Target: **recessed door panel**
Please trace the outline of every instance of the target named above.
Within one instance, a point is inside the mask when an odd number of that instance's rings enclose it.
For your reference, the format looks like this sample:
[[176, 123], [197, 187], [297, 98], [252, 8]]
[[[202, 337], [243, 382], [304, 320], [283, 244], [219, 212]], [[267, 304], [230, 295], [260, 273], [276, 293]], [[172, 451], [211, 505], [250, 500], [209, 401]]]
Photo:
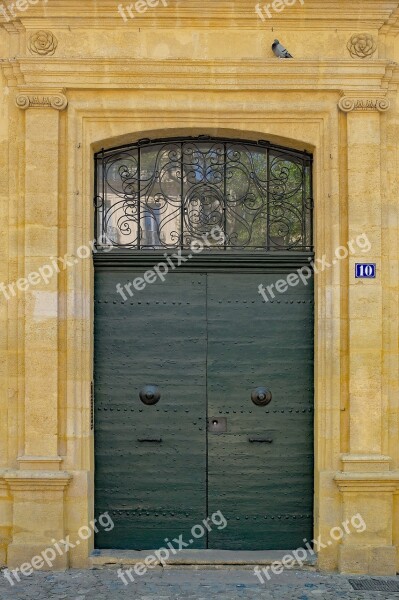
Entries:
[[[176, 538], [204, 518], [206, 513], [206, 275], [176, 274], [165, 281], [150, 285], [125, 301], [116, 292], [117, 283], [125, 284], [140, 276], [141, 272], [125, 274], [99, 271], [96, 278], [95, 325], [96, 344], [95, 370], [96, 517], [107, 510], [115, 522], [114, 531], [98, 533], [96, 541], [97, 547], [110, 548], [152, 549], [165, 545], [165, 538]], [[145, 404], [153, 401], [154, 385], [160, 397], [156, 404]], [[205, 547], [206, 539], [194, 541], [192, 547]], [[145, 401], [140, 400], [140, 391]]]
[[[312, 534], [313, 456], [313, 285], [296, 287], [266, 303], [257, 292], [258, 284], [272, 285], [281, 275], [209, 274], [207, 306], [208, 336], [208, 416], [226, 419], [226, 432], [208, 432], [208, 504], [210, 513], [221, 510], [229, 524], [224, 530], [213, 530], [209, 535], [209, 548], [261, 550], [294, 548], [303, 544], [303, 538]], [[265, 406], [256, 405], [251, 397], [258, 388], [261, 404], [266, 390], [271, 392], [272, 400]]]

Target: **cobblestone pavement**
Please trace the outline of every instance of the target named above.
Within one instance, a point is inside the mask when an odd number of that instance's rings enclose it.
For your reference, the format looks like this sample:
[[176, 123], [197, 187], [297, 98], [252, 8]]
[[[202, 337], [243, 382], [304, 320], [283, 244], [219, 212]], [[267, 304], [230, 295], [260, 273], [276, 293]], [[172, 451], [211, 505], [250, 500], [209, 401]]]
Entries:
[[71, 600], [207, 600], [214, 598], [220, 600], [316, 600], [345, 599], [358, 600], [399, 599], [399, 593], [385, 592], [364, 592], [354, 591], [348, 581], [348, 577], [322, 574], [311, 571], [286, 571], [265, 584], [260, 584], [251, 570], [235, 569], [174, 569], [155, 569], [126, 586], [117, 576], [117, 569], [108, 569], [47, 573], [37, 572], [12, 586], [0, 573], [0, 600], [45, 600], [50, 599]]

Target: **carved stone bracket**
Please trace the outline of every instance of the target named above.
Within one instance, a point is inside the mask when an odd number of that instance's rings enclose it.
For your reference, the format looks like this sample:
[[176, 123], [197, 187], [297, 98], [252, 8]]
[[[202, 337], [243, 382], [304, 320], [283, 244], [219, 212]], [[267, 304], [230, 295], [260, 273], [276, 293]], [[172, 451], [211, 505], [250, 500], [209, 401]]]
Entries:
[[67, 97], [63, 94], [58, 93], [56, 94], [39, 94], [21, 93], [17, 95], [16, 101], [16, 105], [20, 108], [24, 110], [31, 108], [52, 108], [61, 111], [67, 107], [68, 103]]
[[338, 106], [340, 110], [346, 113], [354, 111], [373, 111], [386, 112], [390, 107], [390, 101], [386, 98], [360, 98], [344, 96], [339, 100]]

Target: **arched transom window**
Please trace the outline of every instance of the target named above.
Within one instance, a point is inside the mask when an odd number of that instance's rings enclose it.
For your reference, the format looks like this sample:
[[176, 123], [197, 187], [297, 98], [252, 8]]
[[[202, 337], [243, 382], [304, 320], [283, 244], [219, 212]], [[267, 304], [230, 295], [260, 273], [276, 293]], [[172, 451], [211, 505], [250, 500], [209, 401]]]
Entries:
[[[99, 246], [112, 246], [129, 249], [189, 249], [193, 241], [208, 236], [213, 250], [273, 250], [312, 251], [312, 156], [305, 152], [300, 152], [276, 146], [264, 141], [248, 142], [201, 136], [197, 138], [180, 138], [160, 140], [143, 140], [134, 144], [96, 153], [96, 238]], [[208, 235], [217, 226], [225, 235], [214, 239]]]

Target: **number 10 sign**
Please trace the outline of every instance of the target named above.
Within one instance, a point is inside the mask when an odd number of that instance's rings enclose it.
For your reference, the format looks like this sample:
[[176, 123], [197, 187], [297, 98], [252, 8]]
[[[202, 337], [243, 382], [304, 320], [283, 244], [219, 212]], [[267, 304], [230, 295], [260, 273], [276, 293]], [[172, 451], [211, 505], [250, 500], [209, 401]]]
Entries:
[[358, 278], [364, 278], [369, 279], [376, 278], [376, 264], [374, 263], [356, 263], [355, 268], [355, 277]]

